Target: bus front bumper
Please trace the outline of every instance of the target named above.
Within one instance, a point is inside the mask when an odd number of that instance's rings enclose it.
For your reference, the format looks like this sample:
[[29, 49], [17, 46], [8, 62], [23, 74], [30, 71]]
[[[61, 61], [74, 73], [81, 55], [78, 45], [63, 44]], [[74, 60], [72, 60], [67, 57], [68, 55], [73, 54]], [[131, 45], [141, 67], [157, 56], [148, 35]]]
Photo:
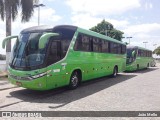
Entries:
[[18, 80], [14, 78], [9, 75], [8, 78], [11, 83], [17, 86], [22, 87], [33, 90], [47, 90], [46, 81], [45, 77], [44, 79], [45, 76], [43, 77], [31, 80], [25, 80], [21, 79], [20, 81], [18, 78]]

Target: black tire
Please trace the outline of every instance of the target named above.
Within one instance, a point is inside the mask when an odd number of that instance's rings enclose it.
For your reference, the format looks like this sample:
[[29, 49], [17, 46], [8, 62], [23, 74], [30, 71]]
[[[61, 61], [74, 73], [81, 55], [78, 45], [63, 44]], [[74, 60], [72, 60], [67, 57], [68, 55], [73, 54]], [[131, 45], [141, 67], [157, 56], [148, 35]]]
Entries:
[[118, 72], [118, 68], [115, 66], [113, 70], [113, 75], [112, 73], [111, 77], [117, 77]]
[[77, 71], [74, 71], [71, 76], [70, 78], [69, 89], [76, 89], [79, 85], [80, 81], [80, 77]]

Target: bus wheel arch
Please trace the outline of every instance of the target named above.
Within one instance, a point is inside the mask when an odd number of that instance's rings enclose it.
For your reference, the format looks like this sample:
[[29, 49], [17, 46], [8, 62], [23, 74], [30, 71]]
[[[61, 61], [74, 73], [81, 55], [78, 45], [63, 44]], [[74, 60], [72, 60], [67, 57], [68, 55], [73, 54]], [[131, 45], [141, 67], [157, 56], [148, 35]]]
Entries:
[[77, 69], [73, 70], [73, 71], [70, 77], [69, 88], [70, 89], [76, 89], [79, 85], [82, 79], [82, 73], [80, 69]]

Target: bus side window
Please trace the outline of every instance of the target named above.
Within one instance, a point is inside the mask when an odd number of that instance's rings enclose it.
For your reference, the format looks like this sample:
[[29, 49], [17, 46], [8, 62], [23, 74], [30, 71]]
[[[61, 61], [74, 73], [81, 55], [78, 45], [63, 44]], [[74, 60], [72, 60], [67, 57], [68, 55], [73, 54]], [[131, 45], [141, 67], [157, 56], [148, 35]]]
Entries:
[[62, 40], [61, 43], [62, 53], [61, 57], [64, 58], [66, 54], [70, 44], [70, 40]]
[[82, 50], [82, 35], [80, 33], [77, 37], [74, 48], [75, 50], [80, 51]]
[[125, 45], [121, 45], [121, 53], [124, 54], [126, 53], [126, 46]]
[[142, 57], [144, 57], [144, 53], [145, 54], [143, 49], [142, 52]]
[[118, 44], [116, 43], [110, 42], [110, 52], [116, 54], [118, 53]]
[[104, 40], [102, 40], [102, 52], [104, 53], [108, 53], [109, 51], [109, 42]]
[[76, 41], [74, 49], [78, 51], [91, 51], [90, 38], [90, 37], [85, 35], [79, 34], [76, 40]]
[[142, 50], [138, 49], [138, 54], [139, 58], [141, 55], [141, 51]]
[[121, 50], [122, 52], [121, 48], [122, 49], [120, 44], [118, 44], [117, 47], [117, 53], [120, 54], [121, 54]]
[[88, 36], [84, 35], [82, 35], [82, 50], [85, 51], [90, 51], [90, 40]]
[[149, 51], [147, 51], [147, 57], [149, 57]]
[[110, 53], [113, 53], [114, 51], [114, 46], [113, 42], [110, 42], [110, 47], [109, 45], [110, 49]]
[[94, 36], [93, 41], [93, 51], [96, 52], [102, 52], [102, 40], [98, 38], [95, 38]]

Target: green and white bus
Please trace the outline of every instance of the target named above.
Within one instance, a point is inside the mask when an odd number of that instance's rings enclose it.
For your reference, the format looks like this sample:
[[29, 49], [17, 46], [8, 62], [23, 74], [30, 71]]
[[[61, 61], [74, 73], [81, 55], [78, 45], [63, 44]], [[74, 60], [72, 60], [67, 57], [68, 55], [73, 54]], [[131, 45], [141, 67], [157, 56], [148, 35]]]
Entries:
[[26, 29], [21, 32], [19, 36], [9, 36], [3, 40], [3, 49], [5, 46], [7, 41], [16, 38], [16, 43], [12, 51], [12, 56], [9, 65], [8, 69], [9, 75], [9, 79], [11, 83], [26, 88], [36, 90], [47, 90], [63, 86], [68, 86], [72, 89], [77, 88], [80, 82], [100, 77], [109, 75], [116, 76], [118, 72], [125, 71], [126, 63], [126, 45], [120, 41], [111, 38], [97, 33], [74, 26], [66, 25], [54, 26], [56, 27], [48, 26], [41, 26], [33, 27]]
[[150, 66], [152, 59], [152, 51], [141, 47], [135, 46], [127, 46], [127, 58], [126, 67], [126, 71], [133, 71], [141, 69], [148, 68]]

